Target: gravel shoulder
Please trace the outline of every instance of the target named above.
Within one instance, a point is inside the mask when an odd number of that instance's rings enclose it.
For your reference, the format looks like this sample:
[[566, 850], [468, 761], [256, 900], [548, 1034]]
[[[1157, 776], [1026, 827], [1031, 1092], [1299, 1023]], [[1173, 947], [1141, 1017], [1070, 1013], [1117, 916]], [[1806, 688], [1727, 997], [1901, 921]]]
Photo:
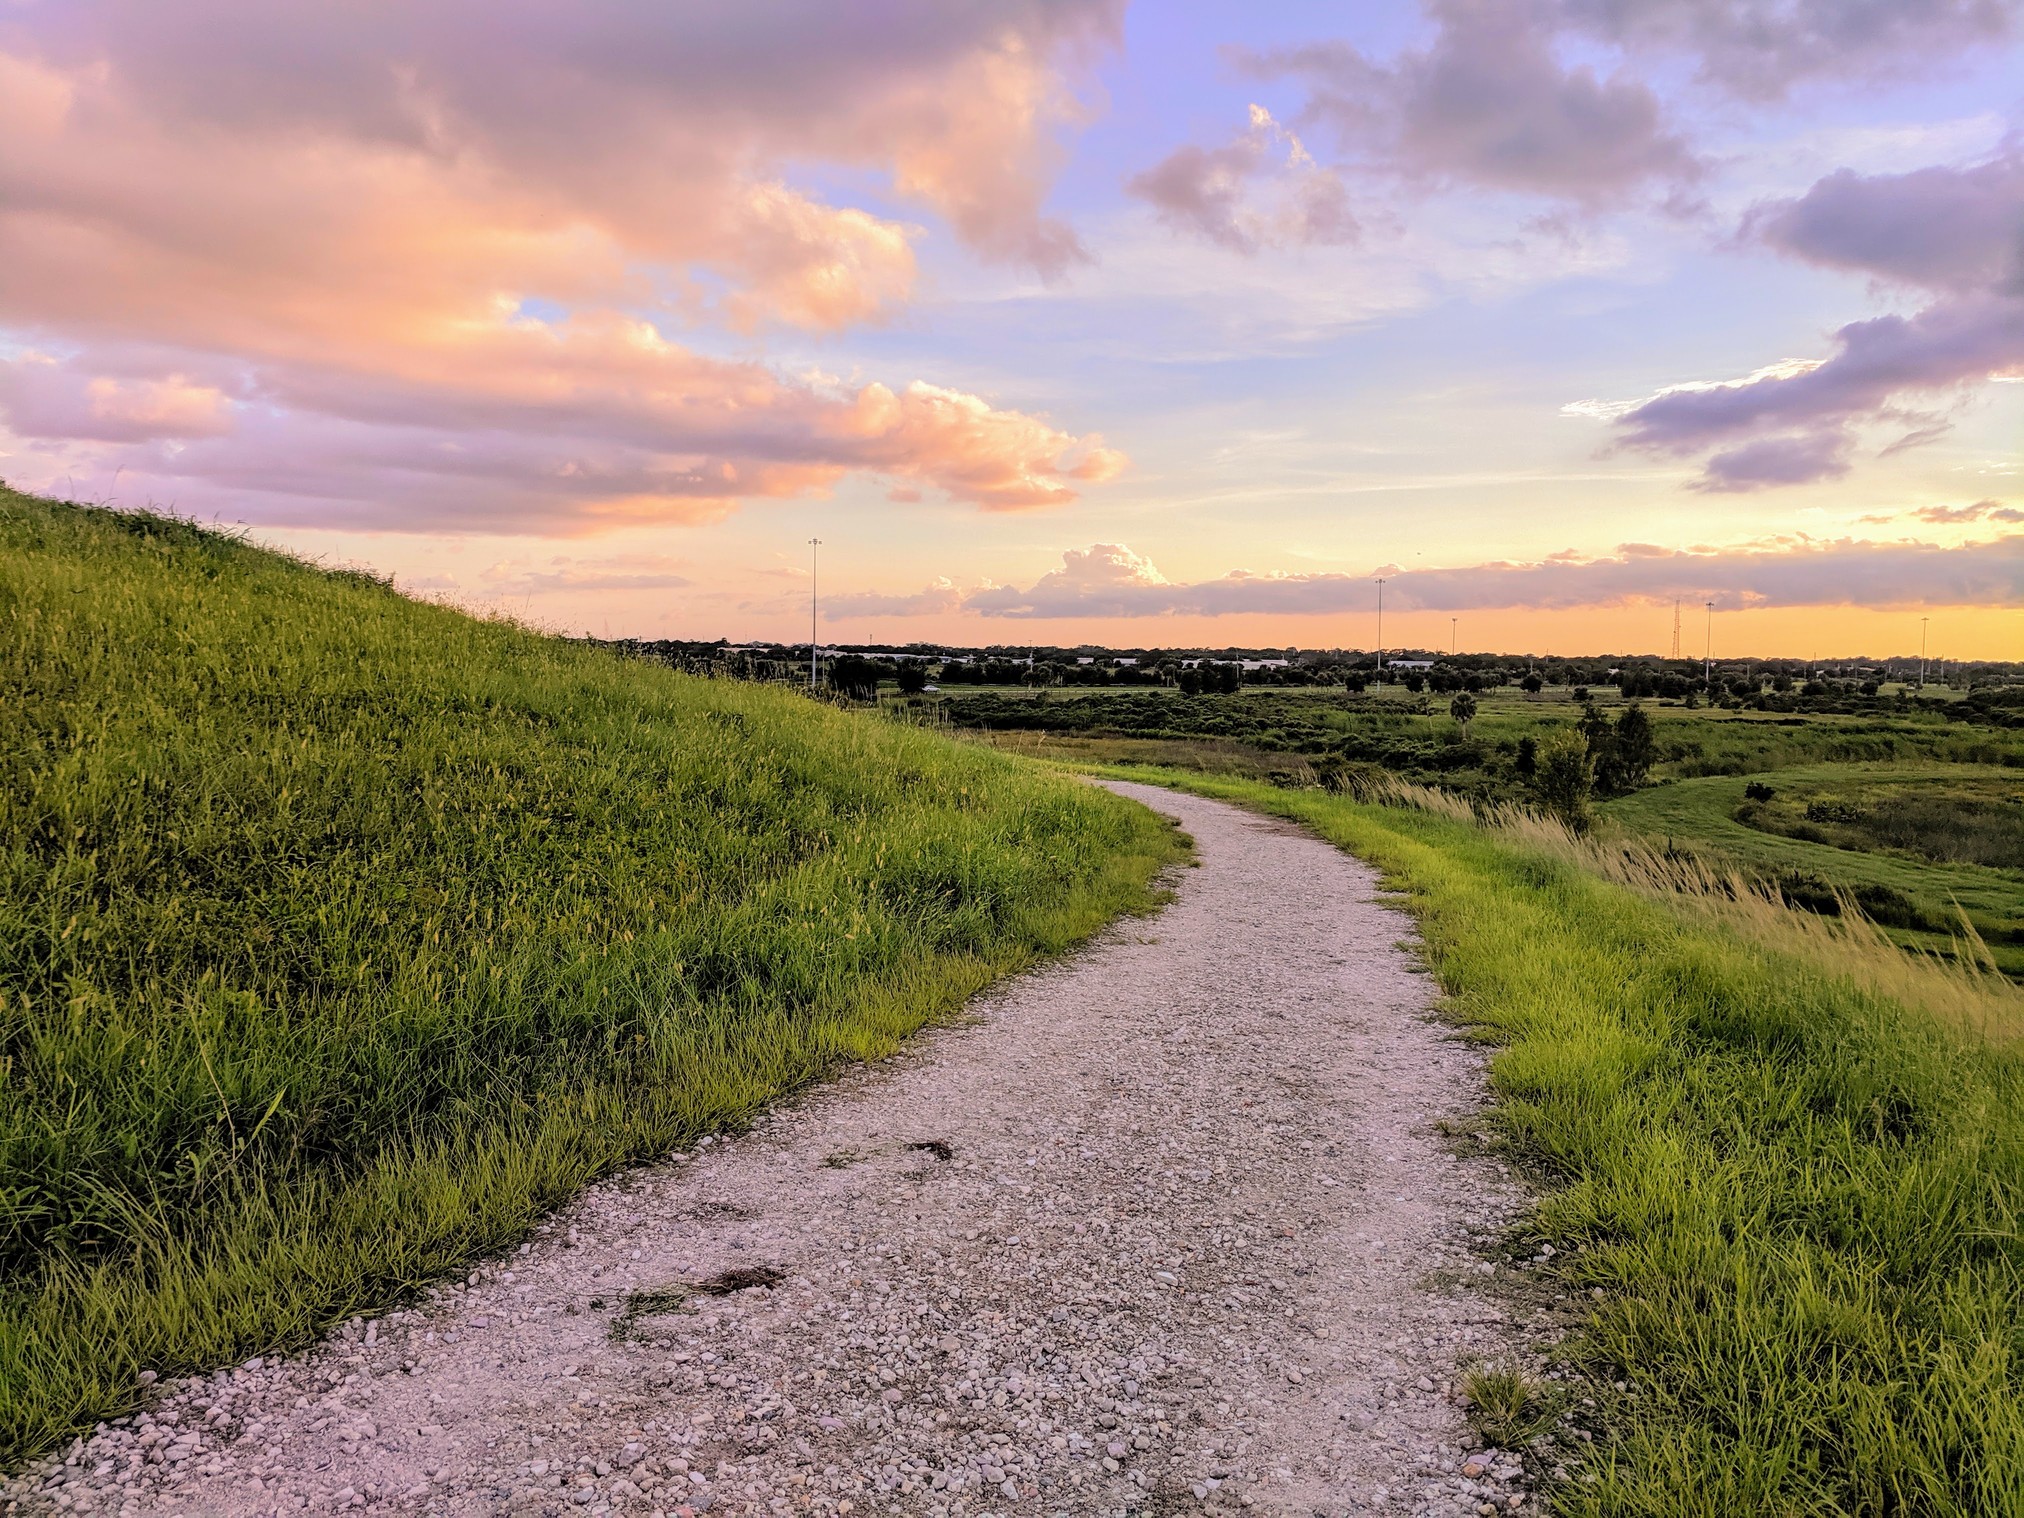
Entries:
[[1462, 1366], [1506, 1352], [1519, 1336], [1505, 1303], [1481, 1290], [1477, 1246], [1511, 1218], [1521, 1199], [1495, 1163], [1451, 1154], [1437, 1126], [1481, 1106], [1483, 1055], [1430, 1016], [1435, 990], [1411, 951], [1411, 921], [1381, 899], [1373, 871], [1306, 833], [1218, 802], [1122, 783], [1114, 788], [1180, 820], [1200, 852], [1159, 916], [1121, 923], [1082, 952], [980, 997], [965, 1020], [778, 1110], [746, 1134], [613, 1178], [543, 1225], [531, 1242], [414, 1308], [348, 1326], [316, 1351], [163, 1387], [152, 1409], [99, 1432], [6, 1488], [7, 1510], [223, 1517], [308, 1511], [463, 1514], [905, 1513], [947, 1518], [1021, 1514], [1476, 1514], [1530, 1508], [1523, 1463], [1471, 1445], [1455, 1390]]

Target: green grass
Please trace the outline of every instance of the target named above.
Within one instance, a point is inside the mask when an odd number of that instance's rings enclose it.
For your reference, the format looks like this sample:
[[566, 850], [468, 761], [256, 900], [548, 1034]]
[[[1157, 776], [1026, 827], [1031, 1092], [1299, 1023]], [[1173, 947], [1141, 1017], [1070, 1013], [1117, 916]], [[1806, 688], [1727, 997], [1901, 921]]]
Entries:
[[1884, 850], [1925, 862], [1968, 865], [2015, 871], [2024, 882], [2024, 775], [1987, 775], [1965, 770], [1905, 778], [1887, 770], [1842, 777], [1823, 783], [1789, 785], [1739, 810], [1736, 819], [1761, 830], [1858, 851]]
[[360, 575], [327, 572], [174, 522], [68, 507], [0, 491], [0, 1360], [0, 1460], [16, 1462], [66, 1432], [130, 1407], [143, 1368], [170, 1375], [294, 1345], [507, 1241], [594, 1176], [728, 1125], [841, 1061], [874, 1057], [981, 986], [1149, 902], [1148, 880], [1182, 845], [1148, 813], [1032, 764], [771, 689], [694, 679], [406, 599]]
[[[1600, 1383], [1626, 1382], [1631, 1395], [1602, 1399], [1599, 1439], [1581, 1479], [1554, 1489], [1556, 1510], [1589, 1518], [1733, 1518], [1737, 1515], [1992, 1515], [2024, 1512], [2024, 1065], [2018, 1052], [2024, 1002], [2011, 987], [1913, 960], [1850, 929], [1758, 901], [1645, 893], [1604, 877], [1611, 851], [1551, 834], [1218, 777], [1138, 769], [1124, 773], [1288, 816], [1376, 864], [1407, 897], [1454, 1017], [1493, 1042], [1494, 1122], [1546, 1186], [1527, 1227], [1558, 1250], [1552, 1267], [1575, 1300], [1603, 1291], [1567, 1352]], [[1512, 1388], [1500, 1385], [1493, 1413], [1514, 1411]]]
[[[1145, 753], [1145, 761], [1254, 773], [1324, 756], [1382, 766], [1407, 779], [1499, 802], [1521, 799], [1527, 791], [1517, 756], [1522, 739], [1541, 745], [1578, 724], [1582, 709], [1565, 690], [1529, 696], [1510, 686], [1479, 693], [1479, 712], [1466, 737], [1448, 713], [1450, 697], [1430, 693], [1416, 698], [1396, 688], [1354, 696], [1332, 687], [1247, 687], [1239, 693], [1189, 696], [1177, 690], [1131, 687], [1010, 692], [951, 687], [931, 703], [951, 726], [995, 732], [1168, 745], [1195, 745], [1232, 754], [1233, 762], [1221, 766]], [[1916, 704], [1904, 710], [1792, 713], [1646, 702], [1657, 752], [1653, 780], [1748, 774], [1829, 763], [1954, 763], [2024, 768], [2024, 731], [1950, 722], [1941, 711]], [[1614, 689], [1598, 687], [1593, 694], [1606, 709], [1623, 705]]]
[[1547, 1385], [1513, 1367], [1492, 1365], [1473, 1368], [1463, 1377], [1463, 1392], [1475, 1432], [1487, 1447], [1517, 1452], [1549, 1429], [1557, 1409]]
[[[1644, 837], [1706, 845], [1721, 857], [1758, 873], [1810, 879], [1854, 897], [1866, 891], [1890, 934], [1902, 943], [1950, 953], [1964, 912], [1997, 964], [2009, 975], [2024, 975], [2024, 871], [1923, 858], [1908, 851], [1844, 848], [1751, 825], [1737, 816], [1748, 809], [1745, 787], [1754, 779], [1769, 784], [1777, 794], [1772, 803], [1881, 787], [1915, 787], [1924, 792], [1963, 786], [2024, 790], [2024, 776], [2013, 770], [1927, 764], [1900, 766], [1804, 766], [1756, 776], [1708, 777], [1655, 786], [1603, 805], [1603, 814]], [[1893, 893], [1912, 909], [1892, 912], [1889, 894]]]

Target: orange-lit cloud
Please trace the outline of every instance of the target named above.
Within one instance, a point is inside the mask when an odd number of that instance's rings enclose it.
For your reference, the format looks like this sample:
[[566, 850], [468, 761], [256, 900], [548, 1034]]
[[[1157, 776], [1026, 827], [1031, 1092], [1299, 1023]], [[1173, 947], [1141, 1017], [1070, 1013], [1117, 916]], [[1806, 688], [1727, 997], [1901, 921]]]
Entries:
[[672, 336], [696, 319], [751, 333], [781, 325], [827, 331], [887, 319], [913, 298], [915, 229], [906, 218], [826, 201], [789, 180], [804, 161], [870, 170], [985, 256], [1056, 273], [1079, 255], [1073, 234], [1042, 215], [1058, 125], [1073, 114], [1062, 70], [1116, 31], [1117, 0], [1035, 0], [973, 15], [905, 0], [868, 30], [839, 8], [782, 25], [761, 6], [618, 7], [574, 20], [476, 3], [379, 13], [203, 0], [175, 15], [115, 4], [39, 9], [0, 22], [0, 325], [18, 344], [0, 351], [0, 416], [14, 435], [121, 466], [131, 489], [169, 495], [194, 482], [211, 505], [269, 520], [576, 530], [603, 520], [707, 518], [746, 500], [821, 492], [852, 471], [879, 473], [992, 509], [1062, 503], [1118, 457], [1033, 416], [927, 385], [832, 394], [752, 364], [702, 357]]

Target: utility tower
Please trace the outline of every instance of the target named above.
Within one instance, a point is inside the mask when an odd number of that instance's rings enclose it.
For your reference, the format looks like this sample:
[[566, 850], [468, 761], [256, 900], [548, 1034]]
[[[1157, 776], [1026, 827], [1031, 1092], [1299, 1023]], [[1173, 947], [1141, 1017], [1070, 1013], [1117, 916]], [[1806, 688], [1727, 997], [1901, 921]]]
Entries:
[[1712, 695], [1712, 612], [1714, 604], [1711, 600], [1705, 603], [1707, 615], [1707, 635], [1704, 659], [1704, 682]]
[[809, 684], [811, 692], [816, 689], [818, 678], [818, 656], [817, 619], [818, 597], [817, 572], [818, 568], [820, 538], [810, 538], [811, 549], [811, 643]]
[[1376, 683], [1381, 687], [1383, 683], [1383, 673], [1384, 665], [1383, 658], [1384, 648], [1382, 634], [1383, 588], [1386, 580], [1382, 577], [1378, 577], [1375, 582], [1378, 590], [1377, 613]]
[[1674, 661], [1682, 659], [1681, 638], [1681, 618], [1679, 598], [1675, 597], [1670, 658]]

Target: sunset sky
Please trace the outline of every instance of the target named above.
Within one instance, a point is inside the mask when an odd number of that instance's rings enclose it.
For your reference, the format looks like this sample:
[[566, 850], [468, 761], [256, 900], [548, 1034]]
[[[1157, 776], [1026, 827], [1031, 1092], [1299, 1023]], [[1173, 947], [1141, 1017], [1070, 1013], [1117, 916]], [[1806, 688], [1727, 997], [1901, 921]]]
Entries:
[[1251, 5], [1108, 0], [747, 0], [251, 4], [251, 0], [0, 0], [0, 476], [18, 487], [247, 525], [259, 539], [388, 571], [411, 591], [609, 636], [806, 637], [810, 537], [821, 537], [825, 640], [1373, 646], [1376, 575], [1385, 574], [1387, 645], [1562, 653], [1666, 650], [1677, 597], [1698, 655], [1712, 599], [1717, 654], [1916, 654], [1924, 616], [1935, 656], [2024, 659], [2024, 16], [2011, 0], [1503, 0]]

